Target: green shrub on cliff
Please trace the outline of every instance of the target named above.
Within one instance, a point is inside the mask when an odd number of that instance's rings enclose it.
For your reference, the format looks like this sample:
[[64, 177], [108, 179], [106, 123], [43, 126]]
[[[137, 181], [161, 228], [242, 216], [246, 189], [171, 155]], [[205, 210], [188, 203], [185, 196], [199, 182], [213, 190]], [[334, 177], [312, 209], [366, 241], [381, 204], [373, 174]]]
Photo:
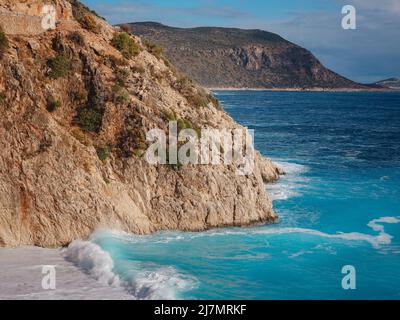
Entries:
[[177, 121], [178, 119], [178, 118], [175, 112], [173, 111], [167, 111], [165, 112], [164, 113], [164, 118], [169, 121]]
[[188, 129], [192, 129], [196, 131], [198, 138], [202, 137], [201, 136], [201, 130], [189, 120], [180, 118], [174, 111], [165, 111], [163, 115], [165, 120], [169, 121], [167, 122], [176, 121], [177, 123], [178, 134], [181, 130]]
[[189, 94], [185, 95], [186, 98], [191, 106], [198, 107], [207, 107], [209, 102], [207, 96], [198, 92], [193, 91]]
[[129, 34], [125, 32], [120, 32], [115, 34], [112, 40], [112, 45], [122, 53], [124, 57], [128, 59], [138, 55], [140, 52], [140, 48], [139, 46]]
[[121, 30], [129, 34], [130, 32], [131, 34], [131, 29], [129, 25], [130, 24], [123, 24], [121, 25], [120, 26]]
[[161, 47], [157, 44], [153, 43], [148, 40], [145, 40], [144, 42], [144, 46], [145, 44], [147, 50], [152, 54], [159, 59], [161, 59], [163, 54], [163, 48]]
[[96, 151], [98, 158], [102, 161], [104, 161], [110, 156], [111, 152], [112, 149], [110, 145], [106, 145], [97, 148]]
[[72, 5], [72, 10], [74, 18], [79, 22], [82, 27], [90, 31], [94, 32], [98, 32], [100, 30], [100, 26], [101, 25], [97, 24], [96, 19], [92, 16], [95, 15], [99, 17], [96, 12], [91, 11], [90, 9], [79, 2], [80, 1], [74, 0], [70, 0], [70, 1]]
[[83, 27], [88, 30], [94, 32], [98, 32], [100, 31], [100, 27], [92, 16], [88, 14], [84, 15], [83, 16], [79, 22], [81, 23], [82, 27]]
[[130, 70], [123, 68], [118, 68], [114, 70], [115, 77], [116, 79], [116, 83], [121, 86], [125, 86], [130, 76]]
[[121, 89], [117, 96], [117, 102], [122, 103], [126, 103], [130, 101], [130, 95], [128, 91], [124, 88], [122, 88], [122, 91]]
[[98, 132], [102, 124], [102, 115], [100, 111], [96, 109], [86, 108], [82, 108], [78, 113], [76, 119], [76, 123], [80, 126], [82, 130], [90, 132]]
[[130, 98], [130, 95], [126, 88], [118, 83], [116, 83], [112, 88], [112, 93], [114, 94], [114, 98], [117, 103], [125, 103], [129, 102]]
[[47, 110], [50, 112], [54, 112], [56, 110], [61, 107], [61, 102], [58, 100], [54, 100], [56, 101], [50, 101], [47, 106]]
[[66, 76], [68, 72], [69, 72], [71, 68], [71, 64], [69, 59], [64, 56], [64, 55], [60, 54], [55, 57], [51, 59], [50, 59], [48, 63], [51, 69], [50, 76], [51, 78], [56, 79]]
[[83, 36], [81, 32], [78, 31], [74, 31], [69, 35], [69, 39], [74, 42], [80, 46], [84, 46], [85, 45], [85, 41]]
[[8, 48], [9, 47], [9, 43], [6, 35], [1, 26], [0, 27], [0, 59], [5, 52]]
[[115, 70], [116, 68], [121, 67], [128, 67], [129, 65], [128, 61], [124, 58], [118, 58], [112, 55], [109, 55], [104, 58], [104, 63], [111, 68]]

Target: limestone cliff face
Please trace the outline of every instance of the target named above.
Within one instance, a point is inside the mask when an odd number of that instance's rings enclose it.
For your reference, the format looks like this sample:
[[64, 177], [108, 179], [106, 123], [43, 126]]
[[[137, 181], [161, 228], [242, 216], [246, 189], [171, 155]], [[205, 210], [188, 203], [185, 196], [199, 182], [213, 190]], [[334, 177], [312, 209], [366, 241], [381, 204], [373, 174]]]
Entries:
[[[0, 57], [0, 165], [0, 246], [34, 245], [43, 246], [55, 246], [64, 245], [75, 239], [86, 237], [97, 228], [105, 227], [142, 234], [164, 229], [201, 230], [214, 227], [275, 221], [276, 217], [263, 183], [276, 180], [281, 172], [270, 160], [257, 155], [255, 171], [247, 176], [237, 176], [235, 165], [187, 165], [175, 170], [165, 165], [154, 166], [147, 163], [142, 155], [146, 147], [143, 133], [152, 128], [167, 129], [168, 118], [171, 114], [196, 128], [240, 128], [204, 89], [196, 86], [173, 70], [163, 58], [148, 51], [138, 37], [130, 36], [134, 44], [128, 52], [116, 45], [115, 36], [120, 30], [114, 28], [75, 1], [37, 1], [33, 0], [17, 1], [0, 0], [0, 24], [5, 31], [9, 44]], [[49, 4], [55, 5], [57, 13], [57, 28], [40, 31], [34, 21], [42, 17], [42, 6]], [[13, 19], [15, 28], [7, 27], [6, 19]], [[25, 30], [23, 21], [30, 21], [34, 26]]]

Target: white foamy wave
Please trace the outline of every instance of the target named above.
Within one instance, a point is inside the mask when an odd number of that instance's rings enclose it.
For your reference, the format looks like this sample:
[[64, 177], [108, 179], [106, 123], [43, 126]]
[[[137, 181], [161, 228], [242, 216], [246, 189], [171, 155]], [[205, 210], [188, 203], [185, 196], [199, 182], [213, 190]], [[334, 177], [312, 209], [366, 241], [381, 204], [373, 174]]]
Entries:
[[309, 169], [307, 166], [295, 163], [288, 162], [282, 161], [274, 161], [277, 165], [283, 169], [287, 176], [288, 175], [299, 175], [299, 174], [307, 172]]
[[350, 241], [365, 241], [371, 244], [374, 248], [378, 248], [382, 245], [386, 245], [391, 243], [392, 236], [391, 236], [383, 231], [379, 234], [375, 236], [356, 232], [330, 234], [322, 232], [317, 230], [302, 228], [280, 228], [278, 229], [265, 230], [256, 232], [256, 233], [261, 234], [280, 234], [299, 233], [322, 237], [327, 238], [333, 238], [345, 240]]
[[300, 175], [308, 171], [308, 167], [306, 166], [294, 163], [275, 161], [284, 171], [285, 175], [280, 178], [276, 183], [270, 184], [267, 185], [267, 190], [272, 200], [285, 200], [291, 198], [296, 197], [301, 195], [301, 190], [307, 186], [308, 179]]
[[393, 224], [400, 223], [400, 217], [382, 217], [369, 221], [367, 225], [374, 231], [378, 232], [378, 235], [360, 233], [358, 232], [339, 232], [331, 234], [312, 229], [293, 227], [279, 227], [272, 225], [244, 228], [235, 228], [215, 229], [203, 232], [196, 233], [190, 232], [164, 232], [150, 236], [132, 236], [132, 235], [116, 231], [110, 231], [113, 236], [119, 237], [125, 241], [133, 244], [139, 242], [147, 242], [156, 243], [163, 242], [165, 243], [173, 241], [185, 241], [199, 238], [208, 237], [233, 235], [243, 236], [257, 234], [273, 235], [288, 234], [294, 234], [298, 233], [311, 235], [325, 238], [340, 239], [348, 241], [364, 241], [369, 243], [375, 248], [390, 244], [393, 236], [387, 233], [383, 225], [385, 223]]
[[76, 266], [104, 285], [123, 288], [136, 299], [166, 299], [170, 300], [178, 298], [178, 293], [192, 289], [197, 286], [197, 279], [192, 277], [181, 274], [172, 267], [164, 267], [154, 268], [154, 266], [145, 266], [138, 264], [136, 268], [132, 267], [124, 274], [118, 275], [114, 273], [114, 262], [109, 253], [96, 244], [88, 241], [75, 240], [64, 251], [64, 256], [67, 261], [71, 262]]
[[256, 234], [261, 234], [266, 235], [299, 233], [322, 237], [325, 238], [340, 239], [348, 241], [364, 241], [370, 243], [375, 248], [379, 248], [383, 245], [391, 244], [392, 236], [386, 232], [382, 223], [392, 223], [390, 224], [400, 223], [400, 217], [382, 217], [380, 218], [371, 220], [367, 225], [373, 229], [373, 230], [378, 232], [378, 235], [373, 235], [356, 232], [350, 232], [346, 233], [342, 232], [338, 232], [334, 234], [331, 234], [312, 229], [291, 227], [281, 227], [267, 226], [255, 228], [237, 229], [217, 230], [206, 232], [196, 235], [190, 236], [193, 238], [207, 236], [243, 235]]
[[72, 242], [64, 252], [65, 258], [66, 260], [71, 262], [81, 269], [83, 270], [104, 285], [115, 286], [120, 286], [120, 280], [118, 276], [114, 274], [113, 270], [114, 266], [114, 263], [110, 255], [95, 244], [87, 241], [76, 240]]
[[369, 222], [368, 225], [371, 228], [375, 231], [384, 232], [384, 226], [383, 226], [379, 223], [386, 223], [395, 224], [400, 222], [400, 221], [399, 217], [382, 217], [378, 219], [374, 219]]
[[198, 282], [196, 278], [180, 274], [176, 269], [171, 266], [166, 267], [161, 267], [154, 270], [147, 270], [143, 269], [137, 270], [133, 270], [133, 275], [130, 280], [126, 281], [125, 285], [128, 291], [138, 299], [145, 299], [156, 300], [163, 299], [172, 300], [177, 299], [180, 292], [184, 292], [196, 288]]
[[267, 189], [270, 196], [272, 200], [287, 200], [287, 199], [300, 196], [300, 192], [296, 190], [295, 186], [291, 185], [284, 185], [283, 183], [279, 183], [279, 184], [270, 185]]
[[[73, 241], [65, 251], [65, 257], [99, 281], [110, 286], [119, 286], [123, 288], [136, 299], [178, 299], [180, 293], [195, 289], [198, 285], [198, 281], [195, 277], [181, 273], [172, 266], [159, 266], [133, 261], [126, 270], [116, 275], [113, 271], [114, 263], [110, 255], [94, 243], [85, 241]], [[400, 223], [400, 217], [381, 217], [368, 222], [368, 226], [378, 234], [374, 235], [357, 232], [346, 232], [328, 233], [317, 230], [304, 228], [267, 226], [248, 228], [234, 228], [213, 230], [197, 233], [181, 233], [174, 232], [162, 233], [150, 236], [136, 236], [121, 232], [107, 231], [101, 231], [126, 242], [133, 244], [143, 240], [152, 243], [157, 243], [164, 238], [164, 242], [177, 241], [185, 241], [197, 238], [233, 235], [231, 236], [266, 235], [305, 234], [318, 237], [348, 241], [367, 242], [377, 249], [381, 248], [385, 249], [392, 241], [393, 236], [386, 232], [383, 224], [393, 224]], [[290, 256], [293, 258], [308, 253], [308, 251], [301, 251]]]

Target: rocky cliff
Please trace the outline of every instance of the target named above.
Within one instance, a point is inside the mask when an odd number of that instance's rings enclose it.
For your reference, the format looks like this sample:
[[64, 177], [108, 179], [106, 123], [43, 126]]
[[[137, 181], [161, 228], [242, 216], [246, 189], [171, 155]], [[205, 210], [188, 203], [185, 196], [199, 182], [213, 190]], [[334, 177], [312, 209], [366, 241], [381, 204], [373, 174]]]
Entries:
[[152, 22], [145, 22], [141, 23], [132, 23], [127, 25], [135, 33], [164, 48], [166, 56], [182, 71], [186, 73], [202, 85], [211, 88], [278, 88], [301, 89], [368, 89], [368, 87], [351, 81], [324, 67], [309, 51], [290, 42], [275, 34], [260, 30], [248, 30], [229, 28], [204, 27], [200, 28], [175, 28]]
[[[164, 57], [142, 43], [141, 39], [115, 28], [76, 1], [0, 0], [0, 84], [0, 146], [2, 151], [0, 155], [0, 246], [34, 245], [43, 246], [55, 246], [64, 245], [75, 239], [86, 237], [97, 228], [104, 227], [142, 234], [164, 229], [201, 230], [213, 227], [240, 225], [274, 221], [276, 217], [263, 183], [275, 181], [281, 172], [271, 161], [257, 154], [255, 170], [251, 173], [243, 176], [236, 175], [236, 165], [183, 165], [178, 168], [165, 165], [150, 165], [142, 156], [147, 147], [145, 133], [152, 128], [161, 128], [166, 131], [171, 115], [181, 123], [193, 128], [241, 128], [221, 108], [215, 98], [171, 67]], [[55, 7], [55, 15], [44, 7], [49, 4]], [[38, 25], [38, 16], [41, 21], [42, 31]]]

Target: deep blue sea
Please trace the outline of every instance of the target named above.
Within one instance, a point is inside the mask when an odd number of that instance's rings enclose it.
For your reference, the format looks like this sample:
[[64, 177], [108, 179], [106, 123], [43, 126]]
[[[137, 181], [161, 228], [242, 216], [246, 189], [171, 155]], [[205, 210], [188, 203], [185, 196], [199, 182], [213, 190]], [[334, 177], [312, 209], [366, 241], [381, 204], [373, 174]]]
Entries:
[[[235, 120], [255, 131], [255, 145], [263, 153], [281, 164], [287, 173], [278, 183], [267, 186], [280, 219], [277, 224], [244, 228], [228, 228], [199, 233], [164, 232], [149, 236], [134, 236], [103, 231], [93, 235], [92, 241], [108, 252], [113, 261], [113, 270], [136, 298], [199, 299], [400, 299], [400, 93], [334, 93], [316, 92], [220, 91], [215, 94], [222, 102], [225, 109]], [[342, 268], [347, 265], [354, 266], [356, 289], [342, 289]]]

